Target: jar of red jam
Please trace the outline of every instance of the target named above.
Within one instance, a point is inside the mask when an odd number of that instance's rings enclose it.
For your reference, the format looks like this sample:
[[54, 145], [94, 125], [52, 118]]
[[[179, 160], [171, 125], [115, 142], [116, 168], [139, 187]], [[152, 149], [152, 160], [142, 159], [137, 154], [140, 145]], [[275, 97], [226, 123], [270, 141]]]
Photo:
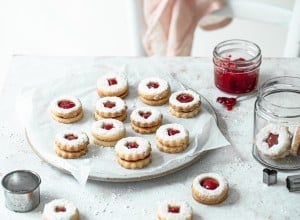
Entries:
[[261, 52], [259, 46], [252, 42], [246, 40], [234, 39], [233, 40], [229, 40], [219, 43], [214, 49], [213, 53], [214, 73], [215, 85], [221, 90], [227, 93], [234, 94], [241, 94], [250, 92], [256, 89], [257, 84], [259, 75], [260, 67], [262, 59]]

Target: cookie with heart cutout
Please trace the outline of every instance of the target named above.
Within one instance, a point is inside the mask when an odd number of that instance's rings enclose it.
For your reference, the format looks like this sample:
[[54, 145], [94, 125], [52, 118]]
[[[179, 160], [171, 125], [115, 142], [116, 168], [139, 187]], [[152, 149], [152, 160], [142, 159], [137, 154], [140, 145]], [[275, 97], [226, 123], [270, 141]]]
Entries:
[[154, 133], [160, 126], [162, 122], [162, 114], [157, 110], [153, 108], [147, 107], [141, 107], [134, 110], [133, 111], [130, 116], [131, 126], [133, 129], [135, 131], [142, 134], [147, 134]]

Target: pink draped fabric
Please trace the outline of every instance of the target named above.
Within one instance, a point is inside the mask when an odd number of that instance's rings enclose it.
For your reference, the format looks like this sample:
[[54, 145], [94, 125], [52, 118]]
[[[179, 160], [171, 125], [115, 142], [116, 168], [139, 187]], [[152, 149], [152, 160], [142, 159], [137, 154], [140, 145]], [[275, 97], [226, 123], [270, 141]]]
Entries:
[[146, 26], [146, 30], [143, 41], [146, 52], [150, 55], [182, 56], [189, 56], [191, 52], [194, 32], [200, 19], [215, 10], [219, 9], [224, 5], [223, 0], [144, 0], [144, 13]]

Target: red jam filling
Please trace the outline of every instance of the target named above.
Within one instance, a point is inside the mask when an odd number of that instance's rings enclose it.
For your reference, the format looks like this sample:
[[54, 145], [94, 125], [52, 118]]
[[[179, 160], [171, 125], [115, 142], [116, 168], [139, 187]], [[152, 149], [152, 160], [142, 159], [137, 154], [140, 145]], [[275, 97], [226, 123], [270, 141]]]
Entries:
[[113, 124], [103, 124], [102, 128], [106, 130], [112, 130], [110, 129], [114, 128]]
[[138, 148], [139, 145], [135, 142], [128, 142], [126, 145], [127, 148], [130, 149], [134, 148]]
[[112, 108], [116, 106], [117, 105], [113, 102], [108, 101], [104, 103], [103, 104], [105, 108]]
[[74, 140], [79, 138], [73, 134], [68, 134], [63, 137], [68, 140]]
[[205, 178], [207, 179], [202, 180], [200, 184], [200, 185], [206, 189], [211, 190], [212, 190], [216, 189], [219, 185], [218, 181], [212, 178]]
[[184, 103], [188, 103], [194, 100], [194, 97], [188, 94], [181, 94], [176, 97], [176, 98], [179, 102]]
[[109, 79], [107, 80], [109, 85], [110, 86], [114, 85], [118, 83], [116, 79], [114, 77], [113, 79]]
[[154, 88], [155, 89], [159, 87], [159, 84], [156, 82], [149, 82], [147, 85], [148, 88], [151, 89], [149, 88]]
[[69, 100], [62, 100], [58, 102], [58, 105], [60, 108], [67, 109], [73, 108], [75, 105], [75, 103]]
[[180, 213], [180, 207], [178, 206], [173, 206], [169, 205], [168, 208], [168, 212], [171, 213]]
[[214, 70], [215, 80], [215, 85], [220, 89], [228, 93], [236, 94], [247, 93], [253, 91], [256, 87], [258, 80], [259, 68], [255, 68], [251, 67], [247, 68], [247, 66], [251, 66], [251, 64], [242, 61], [246, 61], [243, 57], [233, 60], [232, 60], [230, 54], [226, 59], [220, 60], [215, 63], [217, 63]]
[[273, 134], [271, 132], [266, 140], [267, 143], [270, 149], [273, 145], [277, 145], [278, 143], [278, 139], [279, 135]]
[[150, 112], [141, 112], [143, 111], [139, 112], [139, 115], [144, 118], [146, 119], [150, 117], [152, 113]]
[[66, 208], [64, 207], [57, 206], [56, 208], [55, 206], [55, 212], [66, 212]]
[[226, 107], [228, 111], [231, 111], [236, 104], [237, 102], [236, 103], [236, 98], [220, 97], [217, 98], [217, 102], [218, 102], [222, 104]]
[[179, 133], [180, 133], [180, 131], [175, 129], [168, 129], [167, 132], [168, 130], [168, 135], [171, 136], [175, 135]]

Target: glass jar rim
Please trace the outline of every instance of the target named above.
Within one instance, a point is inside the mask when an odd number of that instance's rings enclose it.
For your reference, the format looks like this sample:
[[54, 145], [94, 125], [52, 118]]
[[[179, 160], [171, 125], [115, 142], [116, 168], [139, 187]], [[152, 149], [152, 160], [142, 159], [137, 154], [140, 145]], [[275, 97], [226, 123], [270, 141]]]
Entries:
[[[237, 62], [233, 62], [233, 63], [242, 64], [244, 64], [241, 66], [236, 66], [232, 67], [228, 66], [222, 66], [218, 65], [215, 58], [214, 57], [213, 62], [216, 68], [226, 69], [231, 70], [242, 70], [244, 75], [245, 74], [253, 73], [254, 70], [259, 69], [262, 62], [261, 59], [256, 62], [258, 63], [249, 62], [245, 63], [240, 61], [239, 63]], [[249, 65], [244, 65], [246, 64], [248, 64]], [[223, 60], [225, 60], [224, 58]]]
[[[285, 116], [279, 116], [282, 117], [287, 118], [291, 118], [300, 117], [300, 106], [293, 107], [289, 106], [284, 106], [276, 104], [273, 102], [268, 100], [266, 97], [270, 94], [275, 91], [276, 87], [271, 86], [275, 85], [279, 82], [283, 82], [286, 80], [292, 80], [293, 83], [295, 80], [300, 81], [300, 77], [290, 76], [279, 76], [281, 77], [277, 77], [271, 78], [267, 80], [259, 87], [258, 94], [258, 102], [262, 105], [266, 107], [267, 108], [264, 108], [266, 112], [272, 113], [273, 112], [268, 109], [274, 108], [280, 110], [285, 110], [287, 111]], [[284, 84], [281, 85], [286, 85], [290, 87], [290, 89], [281, 89], [277, 88], [279, 93], [280, 92], [293, 92], [297, 91], [297, 87], [296, 89], [295, 86], [282, 83]], [[299, 110], [299, 113], [290, 115], [288, 110]], [[299, 92], [300, 94], [300, 90], [298, 90]]]
[[221, 60], [225, 60], [227, 59], [223, 57], [216, 51], [222, 47], [230, 45], [242, 44], [246, 44], [252, 46], [256, 50], [257, 54], [250, 59], [242, 61], [238, 60], [234, 61], [229, 61], [231, 62], [239, 64], [245, 64], [249, 63], [250, 64], [257, 59], [261, 59], [261, 50], [259, 46], [255, 43], [251, 41], [242, 39], [231, 39], [220, 42], [216, 45], [213, 50], [213, 57], [218, 59]]

